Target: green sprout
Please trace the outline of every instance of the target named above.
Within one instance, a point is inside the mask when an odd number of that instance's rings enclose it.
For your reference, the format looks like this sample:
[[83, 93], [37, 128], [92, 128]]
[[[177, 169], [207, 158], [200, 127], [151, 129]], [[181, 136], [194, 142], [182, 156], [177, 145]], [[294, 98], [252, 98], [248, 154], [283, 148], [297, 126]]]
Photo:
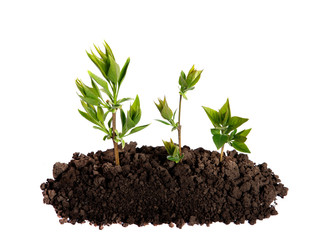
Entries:
[[178, 146], [174, 144], [174, 143], [171, 138], [170, 141], [171, 142], [163, 141], [166, 150], [169, 155], [168, 154], [167, 159], [176, 162], [174, 163], [178, 163], [183, 160], [184, 154], [181, 155], [180, 152], [180, 150]]
[[222, 161], [224, 148], [225, 143], [227, 143], [231, 146], [237, 150], [241, 152], [250, 153], [250, 151], [245, 143], [247, 136], [251, 130], [251, 129], [244, 130], [237, 133], [237, 128], [243, 124], [248, 121], [248, 119], [235, 116], [231, 117], [231, 112], [228, 98], [226, 102], [218, 111], [203, 106], [203, 108], [212, 123], [214, 127], [211, 131], [213, 140], [217, 148], [217, 149], [221, 149], [220, 161]]
[[173, 147], [168, 148], [173, 149], [173, 153], [167, 152], [171, 155], [167, 158], [176, 162], [182, 161], [183, 156], [182, 152], [181, 137], [181, 108], [182, 98], [185, 98], [187, 101], [186, 92], [194, 89], [196, 84], [199, 80], [203, 71], [204, 70], [199, 71], [195, 69], [194, 64], [189, 71], [187, 76], [182, 70], [179, 79], [179, 103], [178, 116], [178, 120], [179, 121], [175, 122], [175, 118], [176, 110], [174, 112], [170, 109], [164, 96], [164, 100], [158, 99], [159, 103], [155, 103], [162, 117], [168, 121], [160, 120], [156, 120], [162, 123], [171, 126], [173, 131], [177, 129], [178, 131], [178, 149], [175, 145], [172, 140], [168, 142], [163, 141], [167, 151], [166, 143]]
[[[127, 98], [118, 99], [120, 87], [124, 79], [130, 62], [130, 58], [128, 58], [122, 68], [121, 70], [116, 61], [112, 51], [108, 44], [104, 41], [105, 52], [102, 52], [100, 48], [94, 46], [99, 55], [100, 56], [95, 55], [92, 50], [91, 53], [86, 52], [88, 56], [98, 68], [103, 76], [102, 78], [89, 71], [88, 71], [91, 81], [92, 88], [86, 85], [80, 80], [76, 79], [76, 85], [82, 95], [78, 94], [81, 99], [81, 103], [85, 111], [78, 110], [82, 116], [95, 125], [94, 128], [100, 130], [106, 134], [102, 140], [112, 139], [113, 141], [116, 165], [120, 165], [118, 149], [118, 143], [122, 143], [123, 148], [125, 144], [124, 137], [139, 131], [148, 126], [150, 124], [136, 127], [141, 117], [140, 101], [138, 95], [130, 106], [130, 110], [125, 114], [122, 108], [122, 104], [126, 101], [133, 99]], [[116, 128], [116, 113], [119, 108], [120, 111], [122, 126], [122, 131], [118, 132]], [[111, 119], [107, 120], [109, 113], [112, 113]], [[106, 96], [108, 98], [104, 100]]]

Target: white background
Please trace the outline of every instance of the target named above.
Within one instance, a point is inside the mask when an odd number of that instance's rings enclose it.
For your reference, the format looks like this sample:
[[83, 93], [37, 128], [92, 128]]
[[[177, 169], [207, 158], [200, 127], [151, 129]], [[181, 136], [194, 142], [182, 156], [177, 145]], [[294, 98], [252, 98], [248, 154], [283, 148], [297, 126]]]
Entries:
[[[334, 27], [333, 1], [283, 1], [141, 1], [0, 1], [1, 116], [0, 231], [0, 239], [71, 239], [181, 239], [271, 239], [304, 238], [333, 239], [333, 138]], [[181, 230], [164, 226], [131, 227], [111, 226], [101, 231], [87, 224], [73, 226], [69, 224], [60, 225], [53, 208], [42, 203], [40, 184], [52, 175], [52, 166], [56, 161], [69, 162], [74, 151], [84, 153], [111, 148], [111, 141], [102, 141], [103, 134], [92, 128], [91, 124], [82, 118], [76, 110], [81, 107], [74, 82], [77, 77], [89, 84], [87, 70], [97, 71], [86, 55], [85, 50], [92, 48], [94, 43], [101, 46], [104, 39], [110, 44], [121, 66], [129, 55], [132, 59], [121, 92], [121, 97], [133, 97], [139, 93], [142, 107], [142, 124], [153, 122], [149, 128], [127, 139], [137, 141], [139, 145], [161, 145], [161, 139], [177, 138], [176, 132], [171, 133], [169, 128], [153, 121], [160, 116], [152, 102], [165, 94], [171, 107], [176, 109], [178, 98], [177, 80], [181, 70], [188, 71], [192, 64], [204, 71], [196, 89], [188, 94], [189, 101], [184, 101], [182, 112], [183, 134], [183, 143], [193, 148], [201, 147], [211, 150], [215, 150], [209, 130], [211, 124], [202, 109], [202, 105], [218, 109], [229, 98], [233, 115], [250, 118], [244, 128], [253, 127], [248, 140], [248, 145], [252, 152], [249, 158], [258, 163], [266, 162], [289, 188], [289, 195], [284, 199], [279, 199], [277, 208], [279, 215], [260, 221], [255, 226], [216, 223], [209, 227], [203, 226], [185, 227]]]

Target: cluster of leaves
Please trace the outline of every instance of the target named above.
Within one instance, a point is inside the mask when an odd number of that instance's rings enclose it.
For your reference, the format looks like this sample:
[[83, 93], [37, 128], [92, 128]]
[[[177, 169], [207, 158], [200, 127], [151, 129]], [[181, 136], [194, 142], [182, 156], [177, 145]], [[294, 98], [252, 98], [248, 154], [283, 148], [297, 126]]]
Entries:
[[123, 138], [137, 132], [142, 130], [151, 124], [148, 124], [136, 127], [136, 126], [139, 122], [141, 118], [141, 114], [140, 103], [138, 95], [137, 95], [134, 101], [130, 106], [129, 112], [128, 110], [126, 115], [122, 108], [120, 111], [121, 115], [122, 131], [119, 133], [116, 129], [116, 137], [115, 141], [117, 142], [121, 142], [122, 143], [122, 147], [124, 147], [125, 142]]
[[183, 159], [184, 155], [185, 154], [180, 154], [180, 151], [179, 146], [175, 145], [171, 138], [169, 142], [165, 141], [163, 141], [165, 148], [168, 154], [167, 159], [176, 162], [174, 163], [178, 163]]
[[[99, 53], [100, 57], [96, 56], [91, 50], [91, 53], [86, 52], [89, 57], [98, 68], [105, 79], [105, 80], [96, 75], [88, 70], [89, 77], [102, 87], [101, 91], [105, 93], [110, 99], [105, 107], [110, 108], [112, 112], [115, 112], [117, 108], [121, 107], [123, 102], [130, 100], [132, 98], [123, 98], [118, 101], [118, 96], [121, 85], [126, 75], [127, 70], [130, 62], [130, 58], [127, 59], [121, 70], [119, 66], [116, 62], [114, 55], [109, 45], [105, 41], [104, 45], [105, 49], [105, 53], [103, 53], [99, 47], [94, 46], [98, 53]], [[96, 98], [93, 96], [89, 96], [89, 98], [93, 98], [95, 101], [95, 103], [98, 103]], [[109, 89], [109, 85], [111, 89], [111, 93]]]
[[[92, 50], [91, 53], [86, 52], [89, 57], [99, 69], [104, 78], [102, 78], [89, 71], [88, 71], [91, 81], [92, 88], [86, 85], [80, 80], [76, 79], [76, 85], [82, 95], [78, 94], [81, 99], [81, 103], [85, 111], [78, 110], [82, 116], [95, 125], [94, 128], [100, 130], [106, 134], [103, 139], [113, 139], [113, 131], [116, 136], [114, 140], [115, 142], [125, 144], [124, 137], [139, 131], [148, 126], [148, 125], [138, 127], [134, 127], [140, 122], [141, 114], [140, 103], [137, 95], [126, 116], [122, 108], [122, 104], [126, 101], [131, 100], [131, 98], [126, 98], [118, 99], [119, 89], [125, 77], [130, 61], [129, 57], [120, 71], [120, 66], [116, 63], [112, 50], [106, 42], [104, 44], [105, 52], [102, 52], [101, 49], [94, 45], [99, 56], [95, 55]], [[112, 128], [112, 121], [115, 120], [112, 115], [108, 121], [108, 113], [116, 113], [117, 109], [120, 109], [121, 113], [122, 127], [122, 132], [118, 132], [117, 130]]]
[[180, 88], [179, 94], [184, 98], [187, 100], [186, 93], [187, 91], [192, 90], [194, 89], [196, 84], [199, 80], [203, 71], [204, 70], [196, 70], [194, 66], [194, 64], [190, 70], [189, 71], [187, 76], [182, 70], [179, 79], [179, 90]]
[[162, 117], [163, 118], [168, 121], [169, 122], [167, 122], [163, 120], [155, 119], [158, 121], [166, 125], [172, 126], [172, 131], [176, 130], [178, 127], [178, 123], [176, 122], [175, 124], [175, 119], [176, 109], [173, 114], [173, 112], [169, 106], [168, 105], [166, 99], [166, 96], [162, 101], [159, 97], [158, 100], [159, 103], [155, 103], [155, 104], [159, 111]]
[[247, 136], [251, 130], [251, 129], [244, 130], [237, 133], [237, 128], [243, 124], [248, 121], [248, 119], [235, 116], [231, 117], [231, 112], [229, 102], [228, 98], [226, 102], [218, 111], [203, 106], [203, 108], [212, 123], [214, 127], [211, 131], [213, 140], [217, 148], [218, 149], [222, 148], [226, 142], [240, 152], [250, 153], [250, 151], [245, 143]]

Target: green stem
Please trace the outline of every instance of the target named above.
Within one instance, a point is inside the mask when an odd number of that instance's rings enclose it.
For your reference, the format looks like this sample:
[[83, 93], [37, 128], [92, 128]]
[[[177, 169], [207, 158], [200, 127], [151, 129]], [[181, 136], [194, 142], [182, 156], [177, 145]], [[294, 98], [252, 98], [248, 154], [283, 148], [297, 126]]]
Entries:
[[181, 142], [181, 121], [180, 123], [181, 117], [181, 106], [182, 96], [180, 93], [179, 105], [178, 120], [178, 132], [179, 148], [180, 156], [182, 155]]
[[221, 149], [220, 162], [222, 162], [224, 151], [224, 144]]

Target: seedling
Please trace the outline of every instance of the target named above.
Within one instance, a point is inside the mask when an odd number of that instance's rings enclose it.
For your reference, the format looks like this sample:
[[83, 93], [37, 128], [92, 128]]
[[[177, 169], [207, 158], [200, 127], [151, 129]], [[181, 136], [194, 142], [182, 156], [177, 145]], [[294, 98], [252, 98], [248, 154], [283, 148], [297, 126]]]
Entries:
[[247, 136], [251, 130], [251, 129], [244, 130], [237, 133], [237, 128], [243, 124], [248, 121], [248, 119], [235, 116], [231, 117], [231, 112], [228, 98], [226, 103], [217, 111], [207, 107], [202, 106], [214, 127], [211, 129], [212, 137], [217, 149], [221, 149], [220, 161], [222, 161], [224, 148], [225, 143], [227, 143], [234, 148], [239, 151], [247, 153], [250, 153], [250, 151], [245, 143]]
[[180, 152], [179, 147], [173, 143], [172, 139], [170, 139], [170, 142], [164, 141], [163, 142], [166, 150], [169, 155], [168, 154], [167, 159], [176, 162], [174, 163], [178, 163], [183, 159], [184, 155], [183, 153], [181, 156]]
[[164, 100], [158, 99], [159, 103], [155, 103], [161, 115], [167, 122], [163, 120], [156, 120], [162, 123], [171, 126], [173, 131], [177, 129], [178, 131], [178, 149], [175, 145], [172, 140], [168, 142], [163, 141], [167, 151], [170, 149], [169, 155], [167, 158], [176, 162], [182, 161], [183, 156], [182, 152], [181, 137], [181, 108], [182, 98], [185, 98], [187, 101], [186, 92], [194, 89], [196, 84], [199, 80], [201, 76], [202, 70], [199, 71], [195, 69], [193, 65], [189, 71], [187, 76], [182, 70], [179, 79], [179, 101], [178, 118], [178, 122], [175, 122], [175, 118], [176, 110], [174, 112], [170, 109], [164, 96]]
[[[136, 127], [141, 117], [140, 101], [138, 95], [130, 106], [130, 110], [125, 114], [122, 108], [122, 104], [126, 101], [133, 99], [127, 98], [118, 99], [120, 87], [125, 77], [130, 60], [130, 58], [127, 59], [121, 71], [120, 68], [116, 61], [112, 51], [108, 44], [104, 42], [105, 52], [102, 52], [100, 48], [94, 46], [99, 55], [100, 56], [95, 55], [92, 50], [91, 53], [86, 52], [89, 57], [98, 68], [103, 76], [102, 78], [89, 71], [88, 72], [91, 79], [92, 88], [85, 85], [81, 80], [77, 79], [76, 84], [80, 92], [81, 103], [85, 111], [78, 110], [82, 116], [95, 125], [94, 128], [100, 130], [106, 134], [103, 138], [103, 140], [112, 139], [113, 141], [116, 165], [119, 165], [118, 143], [122, 143], [123, 148], [125, 144], [124, 137], [139, 131], [147, 127], [150, 124]], [[118, 109], [120, 109], [122, 128], [121, 132], [117, 131], [116, 126], [116, 114]], [[109, 113], [112, 113], [111, 119], [107, 120]], [[98, 85], [103, 88], [99, 89]], [[106, 95], [107, 99], [104, 100]]]

